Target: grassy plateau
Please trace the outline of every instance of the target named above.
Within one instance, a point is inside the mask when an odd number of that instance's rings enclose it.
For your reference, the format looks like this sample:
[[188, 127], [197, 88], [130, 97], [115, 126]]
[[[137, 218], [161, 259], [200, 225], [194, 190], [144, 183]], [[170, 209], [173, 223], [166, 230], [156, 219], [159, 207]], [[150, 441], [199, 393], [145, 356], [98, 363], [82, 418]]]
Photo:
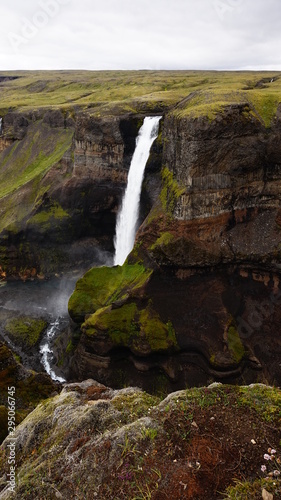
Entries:
[[280, 73], [274, 72], [238, 72], [194, 71], [36, 71], [30, 72], [18, 71], [16, 72], [1, 72], [0, 77], [0, 116], [12, 110], [22, 111], [43, 108], [59, 108], [68, 110], [77, 108], [87, 109], [96, 116], [115, 114], [122, 112], [138, 112], [159, 109], [166, 109], [175, 106], [174, 113], [180, 116], [206, 116], [211, 119], [226, 105], [238, 103], [248, 103], [253, 114], [261, 118], [267, 127], [275, 114], [281, 95], [281, 86]]

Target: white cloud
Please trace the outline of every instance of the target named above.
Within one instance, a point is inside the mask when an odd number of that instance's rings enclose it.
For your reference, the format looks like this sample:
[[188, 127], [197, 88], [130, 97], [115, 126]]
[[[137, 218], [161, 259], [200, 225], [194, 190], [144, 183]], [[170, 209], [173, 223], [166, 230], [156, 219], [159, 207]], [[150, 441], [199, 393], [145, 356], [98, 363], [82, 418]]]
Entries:
[[281, 7], [279, 0], [176, 0], [102, 0], [24, 0], [14, 0], [10, 8], [8, 4], [1, 8], [1, 30], [0, 63], [1, 69], [137, 69], [141, 68], [158, 69], [237, 69], [250, 68], [281, 69], [281, 31], [280, 27]]

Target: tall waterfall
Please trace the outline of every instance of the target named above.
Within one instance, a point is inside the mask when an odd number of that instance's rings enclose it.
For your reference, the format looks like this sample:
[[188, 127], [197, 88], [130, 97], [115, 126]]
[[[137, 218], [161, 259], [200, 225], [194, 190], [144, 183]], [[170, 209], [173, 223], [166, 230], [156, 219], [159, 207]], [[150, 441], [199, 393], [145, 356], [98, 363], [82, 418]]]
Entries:
[[133, 247], [135, 238], [137, 221], [138, 221], [141, 190], [143, 177], [145, 168], [149, 155], [152, 144], [158, 135], [159, 123], [161, 117], [146, 117], [137, 137], [136, 146], [129, 170], [127, 186], [122, 202], [121, 208], [118, 214], [116, 228], [114, 265], [122, 265]]

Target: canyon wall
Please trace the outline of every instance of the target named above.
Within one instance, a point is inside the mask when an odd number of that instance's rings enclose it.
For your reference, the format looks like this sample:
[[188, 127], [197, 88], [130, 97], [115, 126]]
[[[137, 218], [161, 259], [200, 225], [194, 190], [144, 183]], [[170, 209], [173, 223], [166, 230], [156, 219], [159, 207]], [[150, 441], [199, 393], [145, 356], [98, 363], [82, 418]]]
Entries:
[[[204, 384], [213, 380], [225, 380], [242, 383], [259, 382], [280, 383], [281, 375], [279, 360], [281, 347], [279, 332], [281, 291], [279, 285], [281, 234], [280, 226], [281, 148], [280, 107], [270, 129], [254, 114], [249, 105], [229, 105], [211, 121], [204, 117], [192, 118], [178, 116], [176, 108], [165, 114], [162, 126], [162, 180], [153, 207], [138, 232], [134, 249], [128, 258], [129, 275], [136, 263], [140, 263], [152, 273], [136, 293], [128, 281], [114, 296], [95, 306], [97, 296], [87, 288], [90, 278], [94, 282], [97, 277], [94, 269], [90, 277], [80, 280], [70, 302], [70, 316], [78, 323], [75, 301], [80, 294], [89, 293], [90, 305], [83, 313], [82, 335], [69, 374], [82, 380], [87, 372], [101, 381], [118, 385], [116, 373], [128, 383], [138, 383], [146, 386], [149, 375], [155, 371], [166, 375], [166, 384], [171, 388]], [[162, 332], [157, 353], [147, 348], [148, 332], [154, 331], [155, 338]], [[135, 310], [128, 324], [122, 323], [122, 317], [129, 311]], [[113, 319], [120, 336], [117, 342], [112, 325]], [[147, 311], [146, 325], [143, 324], [143, 310]], [[169, 342], [175, 338], [173, 354]]]
[[7, 276], [20, 276], [23, 280], [37, 275], [51, 275], [75, 266], [87, 266], [94, 262], [109, 260], [113, 247], [116, 213], [126, 184], [128, 167], [133, 153], [138, 128], [141, 122], [137, 116], [130, 121], [127, 116], [96, 118], [86, 112], [44, 111], [42, 109], [23, 113], [11, 112], [4, 117], [0, 145], [2, 169], [6, 187], [3, 191], [1, 199], [2, 220], [0, 230], [0, 258], [2, 270]]

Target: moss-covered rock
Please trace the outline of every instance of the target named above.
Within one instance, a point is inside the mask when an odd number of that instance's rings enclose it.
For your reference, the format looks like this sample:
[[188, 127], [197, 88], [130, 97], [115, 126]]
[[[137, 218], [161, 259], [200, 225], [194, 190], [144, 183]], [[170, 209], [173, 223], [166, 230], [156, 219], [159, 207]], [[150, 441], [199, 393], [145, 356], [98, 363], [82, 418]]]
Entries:
[[239, 333], [237, 329], [234, 325], [231, 324], [228, 329], [227, 334], [227, 340], [228, 348], [234, 360], [239, 363], [242, 359], [245, 354], [245, 349], [239, 335]]
[[178, 348], [175, 332], [171, 323], [165, 324], [150, 304], [142, 309], [138, 309], [137, 303], [129, 303], [117, 308], [112, 308], [112, 306], [101, 308], [83, 322], [82, 329], [87, 336], [91, 337], [93, 346], [99, 354], [106, 354], [112, 349], [118, 347], [129, 347], [132, 352], [138, 355], [148, 355], [155, 352], [164, 352], [168, 353], [173, 351]]
[[[98, 497], [107, 500], [129, 498], [164, 498], [168, 495], [175, 500], [198, 498], [206, 500], [217, 498], [248, 500], [261, 498], [263, 488], [279, 499], [281, 490], [279, 479], [265, 481], [261, 469], [264, 453], [268, 453], [268, 445], [276, 449], [276, 458], [280, 458], [280, 415], [276, 412], [266, 416], [260, 412], [261, 408], [281, 405], [281, 394], [280, 389], [258, 385], [238, 388], [230, 385], [214, 384], [208, 387], [175, 392], [162, 400], [131, 387], [116, 392], [90, 379], [79, 383], [67, 384], [61, 393], [40, 404], [17, 428], [15, 434], [17, 450], [17, 482], [15, 494], [7, 492], [6, 498], [18, 500], [44, 498], [50, 500], [56, 497], [71, 498], [75, 496], [88, 500]], [[0, 449], [0, 466], [2, 473], [0, 480], [0, 492], [7, 486], [9, 443], [7, 439]], [[259, 408], [254, 404], [255, 399], [260, 402]]]
[[75, 290], [69, 300], [69, 313], [72, 319], [78, 323], [82, 323], [86, 315], [92, 314], [102, 307], [118, 302], [126, 300], [130, 294], [131, 297], [139, 294], [142, 288], [148, 280], [153, 271], [145, 268], [142, 264], [136, 264], [130, 265], [125, 263], [123, 266], [94, 268], [89, 271], [77, 282]]

